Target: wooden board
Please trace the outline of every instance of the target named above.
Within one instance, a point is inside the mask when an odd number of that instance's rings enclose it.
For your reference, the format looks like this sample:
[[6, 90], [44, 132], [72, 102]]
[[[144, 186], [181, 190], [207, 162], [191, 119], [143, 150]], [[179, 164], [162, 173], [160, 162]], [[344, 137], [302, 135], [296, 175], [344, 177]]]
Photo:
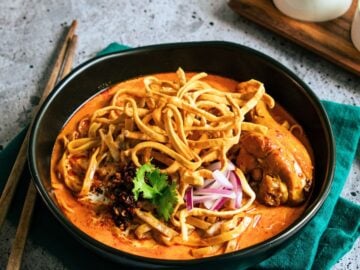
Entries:
[[332, 62], [360, 76], [360, 52], [356, 50], [351, 41], [350, 32], [352, 20], [357, 4], [358, 0], [354, 0], [350, 9], [343, 16], [331, 21], [323, 22], [319, 23], [305, 22], [293, 19], [283, 14], [276, 8], [271, 0], [230, 0], [228, 5], [236, 12], [242, 16], [285, 37], [302, 46], [322, 56]]

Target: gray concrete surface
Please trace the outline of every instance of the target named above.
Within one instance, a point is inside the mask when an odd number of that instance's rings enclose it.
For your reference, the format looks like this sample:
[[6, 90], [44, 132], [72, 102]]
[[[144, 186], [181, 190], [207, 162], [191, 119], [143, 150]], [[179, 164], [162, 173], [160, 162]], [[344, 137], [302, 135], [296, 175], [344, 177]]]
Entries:
[[[311, 87], [320, 98], [347, 104], [360, 105], [360, 78], [330, 63], [318, 56], [242, 18], [229, 9], [225, 0], [194, 0], [182, 1], [150, 0], [146, 1], [124, 0], [97, 1], [75, 0], [49, 1], [45, 0], [1, 0], [0, 6], [0, 146], [4, 146], [24, 127], [29, 123], [33, 109], [37, 105], [53, 64], [58, 42], [63, 36], [65, 28], [76, 18], [79, 23], [78, 31], [79, 39], [75, 65], [87, 60], [108, 44], [115, 41], [134, 47], [152, 44], [187, 41], [224, 40], [243, 44], [263, 52], [276, 59], [293, 71]], [[61, 259], [54, 257], [41, 247], [37, 247], [34, 243], [28, 241], [24, 259], [24, 269], [34, 269], [32, 262], [37, 259], [36, 269], [64, 269]], [[360, 185], [359, 174], [360, 161], [358, 152], [352, 171], [341, 195], [360, 204]], [[0, 237], [0, 269], [4, 268], [15, 230], [12, 224], [7, 223]], [[340, 260], [334, 269], [360, 269], [360, 244], [358, 240], [351, 251]]]

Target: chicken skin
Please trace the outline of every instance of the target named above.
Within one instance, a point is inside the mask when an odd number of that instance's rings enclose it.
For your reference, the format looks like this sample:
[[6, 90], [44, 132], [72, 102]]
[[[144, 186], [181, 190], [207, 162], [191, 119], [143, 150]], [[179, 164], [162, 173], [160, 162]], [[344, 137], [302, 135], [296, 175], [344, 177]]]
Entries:
[[266, 134], [256, 131], [244, 131], [241, 136], [239, 144], [239, 150], [236, 162], [238, 167], [244, 171], [248, 176], [251, 185], [257, 193], [257, 198], [263, 203], [270, 206], [277, 206], [281, 204], [298, 205], [304, 202], [310, 189], [313, 177], [313, 165], [312, 160], [308, 151], [301, 141], [287, 128], [276, 121], [269, 112], [265, 102], [260, 101], [256, 107], [250, 112], [249, 119], [251, 122], [268, 127]]

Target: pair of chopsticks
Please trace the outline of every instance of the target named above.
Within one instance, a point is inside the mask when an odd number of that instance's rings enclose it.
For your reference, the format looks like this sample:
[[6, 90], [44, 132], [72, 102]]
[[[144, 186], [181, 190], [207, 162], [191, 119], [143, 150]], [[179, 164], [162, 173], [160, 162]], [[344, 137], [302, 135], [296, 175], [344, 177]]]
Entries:
[[[7, 270], [15, 270], [20, 268], [23, 253], [35, 203], [36, 199], [36, 190], [34, 184], [30, 181], [20, 218], [8, 261]], [[68, 32], [62, 44], [52, 71], [45, 88], [39, 105], [43, 102], [54, 87], [56, 83], [67, 75], [71, 71], [73, 63], [77, 41], [77, 35], [74, 33], [77, 26], [77, 22], [75, 19], [69, 28]], [[30, 132], [30, 128], [29, 128], [18, 153], [17, 157], [0, 198], [0, 231], [5, 220], [7, 214], [25, 164]]]

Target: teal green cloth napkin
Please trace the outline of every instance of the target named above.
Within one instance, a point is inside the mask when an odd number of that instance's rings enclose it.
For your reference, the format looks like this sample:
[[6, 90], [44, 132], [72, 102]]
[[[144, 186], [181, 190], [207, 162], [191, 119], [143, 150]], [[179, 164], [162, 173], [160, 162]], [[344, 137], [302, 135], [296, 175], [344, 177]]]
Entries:
[[[353, 162], [360, 136], [360, 107], [345, 105], [327, 101], [322, 101], [331, 122], [336, 142], [336, 164], [334, 180], [330, 193], [319, 212], [288, 246], [253, 268], [258, 269], [330, 269], [344, 254], [350, 250], [355, 241], [359, 236], [360, 212], [360, 206], [352, 203], [345, 199], [339, 197]], [[70, 237], [56, 221], [39, 200], [35, 210], [33, 224], [30, 231], [30, 237], [34, 243], [39, 245], [58, 258], [63, 262], [63, 266], [69, 269], [96, 269], [100, 268], [105, 269], [114, 268], [115, 265], [91, 253]], [[24, 135], [23, 131], [15, 138], [8, 145], [0, 154], [0, 190], [2, 190], [11, 168]], [[116, 43], [112, 43], [97, 55], [102, 55], [126, 49], [129, 47]], [[238, 269], [236, 263], [222, 266], [222, 269]], [[15, 202], [12, 208], [19, 208], [22, 200], [15, 198]], [[16, 222], [17, 217], [10, 213], [8, 218], [12, 224]], [[44, 217], [48, 221], [45, 225], [43, 221]], [[88, 258], [82, 261], [78, 258]], [[44, 231], [48, 231], [45, 236]]]
[[354, 204], [349, 201], [339, 197], [348, 175], [358, 146], [360, 135], [360, 107], [339, 104], [327, 101], [322, 101], [324, 105], [329, 117], [335, 137], [336, 147], [336, 163], [334, 179], [330, 194], [317, 214], [315, 218], [305, 227], [297, 238], [290, 245], [259, 265], [257, 269], [290, 269], [311, 269], [330, 269], [346, 252], [350, 250], [354, 242], [359, 236], [360, 210], [360, 206]]

